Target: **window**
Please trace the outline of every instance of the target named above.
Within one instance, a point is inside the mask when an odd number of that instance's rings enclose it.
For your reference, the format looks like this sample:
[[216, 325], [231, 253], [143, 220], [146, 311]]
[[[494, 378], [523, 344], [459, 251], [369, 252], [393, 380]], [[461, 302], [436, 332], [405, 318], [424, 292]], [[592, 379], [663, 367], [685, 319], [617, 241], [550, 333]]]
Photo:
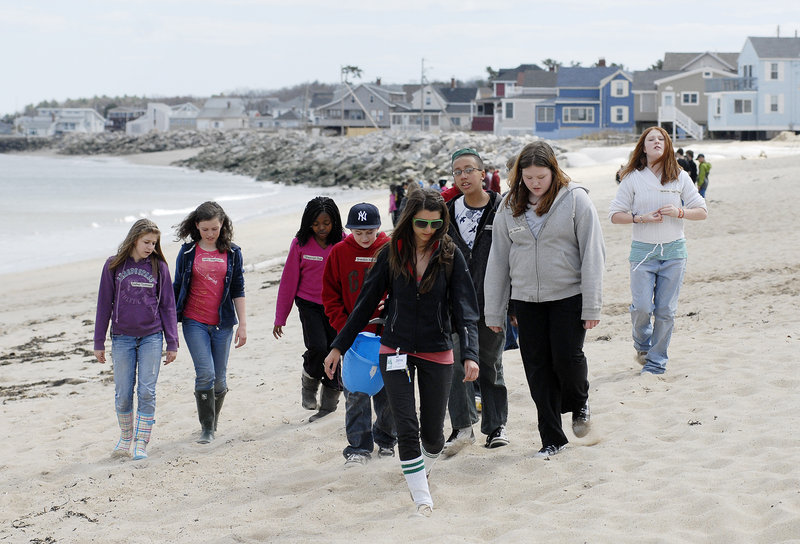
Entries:
[[439, 126], [439, 117], [437, 116], [432, 116], [431, 119], [431, 125], [434, 126]]
[[461, 126], [461, 118], [459, 117], [451, 117], [450, 120], [452, 126]]
[[394, 125], [400, 125], [402, 124], [402, 120], [401, 116], [397, 115], [392, 115], [391, 118], [391, 124]]
[[628, 107], [622, 106], [611, 107], [611, 119], [612, 123], [628, 123]]
[[770, 95], [769, 111], [775, 113], [779, 112], [778, 103], [778, 96], [776, 95]]
[[425, 100], [425, 105], [427, 106], [431, 105], [431, 98], [430, 93], [429, 91], [426, 95]]
[[640, 112], [656, 112], [656, 95], [651, 93], [647, 94], [640, 94]]
[[766, 113], [783, 113], [784, 108], [783, 105], [783, 95], [766, 95], [765, 100], [765, 107]]
[[536, 109], [537, 113], [537, 122], [542, 123], [555, 123], [555, 107], [539, 107]]
[[562, 122], [567, 123], [594, 123], [594, 109], [587, 107], [567, 107], [562, 110]]
[[742, 73], [743, 77], [748, 78], [752, 78], [753, 66], [751, 65], [744, 65], [742, 68]]
[[377, 115], [375, 116], [376, 120], [380, 122], [384, 120], [384, 110], [377, 110]]
[[505, 103], [505, 118], [508, 119], [513, 119], [514, 117], [514, 104], [512, 103]]
[[779, 78], [779, 64], [776, 62], [772, 63], [770, 63], [770, 67], [769, 69], [770, 73], [769, 75], [769, 79], [774, 80], [778, 80]]
[[628, 96], [628, 80], [615, 80], [611, 82], [611, 93], [613, 97], [624, 97]]
[[734, 113], [740, 114], [743, 113], [752, 113], [752, 101], [748, 99], [735, 99], [734, 102]]
[[681, 97], [681, 101], [682, 105], [698, 105], [699, 101], [699, 93], [695, 92], [682, 92]]
[[721, 103], [722, 102], [721, 98], [716, 98], [715, 101], [715, 111], [714, 115], [718, 117], [721, 116], [721, 108], [722, 110]]
[[707, 71], [704, 71], [702, 76], [704, 79], [708, 79], [713, 77], [713, 73], [709, 70], [705, 70]]

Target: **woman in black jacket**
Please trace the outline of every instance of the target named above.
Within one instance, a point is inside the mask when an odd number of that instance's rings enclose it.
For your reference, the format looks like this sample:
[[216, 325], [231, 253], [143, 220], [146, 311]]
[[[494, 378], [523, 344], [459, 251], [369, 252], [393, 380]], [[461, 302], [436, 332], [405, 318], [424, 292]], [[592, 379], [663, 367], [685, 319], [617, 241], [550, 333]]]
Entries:
[[[478, 375], [477, 352], [477, 324], [479, 313], [475, 291], [464, 257], [447, 234], [449, 220], [445, 202], [439, 193], [430, 189], [411, 192], [389, 243], [381, 248], [345, 326], [332, 343], [332, 349], [325, 361], [326, 372], [332, 377], [342, 355], [351, 345], [387, 292], [384, 332], [381, 339], [380, 366], [389, 402], [396, 425], [401, 466], [419, 515], [430, 516], [433, 503], [426, 478], [444, 446], [443, 425], [453, 371], [452, 326], [459, 332], [461, 355], [467, 381], [474, 381]], [[420, 394], [420, 416], [417, 420], [413, 381], [416, 375]]]

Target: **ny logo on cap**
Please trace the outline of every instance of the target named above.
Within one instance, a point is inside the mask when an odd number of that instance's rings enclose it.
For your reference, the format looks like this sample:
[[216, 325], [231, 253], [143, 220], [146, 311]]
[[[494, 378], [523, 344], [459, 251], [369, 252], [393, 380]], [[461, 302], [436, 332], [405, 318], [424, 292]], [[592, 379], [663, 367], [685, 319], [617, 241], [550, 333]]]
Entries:
[[367, 220], [367, 212], [365, 211], [359, 211], [358, 214], [358, 221], [362, 222], [366, 222]]

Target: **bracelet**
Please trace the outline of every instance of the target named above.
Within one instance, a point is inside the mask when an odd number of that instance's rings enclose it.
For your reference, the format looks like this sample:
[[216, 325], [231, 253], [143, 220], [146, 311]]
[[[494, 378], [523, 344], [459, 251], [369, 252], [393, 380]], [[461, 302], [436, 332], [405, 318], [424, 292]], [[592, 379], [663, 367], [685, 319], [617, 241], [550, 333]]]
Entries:
[[632, 223], [636, 224], [636, 214], [634, 213], [632, 213]]
[[684, 217], [685, 213], [683, 208], [679, 208], [679, 211], [678, 218], [681, 219]]

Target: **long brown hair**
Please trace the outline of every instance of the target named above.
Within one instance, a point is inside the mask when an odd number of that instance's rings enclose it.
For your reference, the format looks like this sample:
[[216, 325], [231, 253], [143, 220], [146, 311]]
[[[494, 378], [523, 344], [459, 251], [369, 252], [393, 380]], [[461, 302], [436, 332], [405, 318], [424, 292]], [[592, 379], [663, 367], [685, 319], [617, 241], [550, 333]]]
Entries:
[[413, 225], [414, 216], [421, 210], [439, 212], [444, 223], [440, 229], [436, 230], [430, 240], [426, 249], [430, 249], [436, 242], [440, 242], [440, 251], [438, 259], [433, 264], [432, 274], [426, 277], [420, 285], [420, 293], [426, 293], [432, 288], [441, 266], [452, 262], [455, 249], [455, 244], [447, 233], [449, 226], [449, 216], [445, 201], [439, 192], [428, 189], [412, 190], [407, 196], [406, 204], [392, 233], [390, 242], [382, 247], [379, 251], [388, 251], [389, 270], [393, 277], [403, 276], [409, 279], [413, 279], [411, 271], [415, 265], [416, 253], [416, 246]]
[[160, 243], [161, 234], [157, 225], [152, 221], [148, 219], [140, 219], [133, 224], [126, 237], [120, 245], [117, 253], [111, 261], [108, 268], [113, 271], [118, 267], [125, 262], [127, 258], [131, 255], [139, 239], [146, 234], [156, 234], [157, 240], [154, 249], [149, 258], [154, 276], [158, 278], [158, 260], [166, 262]]
[[560, 169], [554, 152], [551, 146], [544, 142], [536, 141], [525, 146], [516, 158], [509, 174], [509, 182], [510, 188], [505, 206], [511, 207], [513, 217], [517, 217], [524, 214], [530, 205], [529, 201], [530, 191], [522, 179], [522, 170], [531, 166], [545, 167], [551, 170], [552, 176], [551, 184], [547, 191], [540, 200], [535, 210], [537, 215], [541, 216], [548, 212], [561, 188], [568, 185], [570, 178]]
[[207, 201], [200, 205], [183, 220], [176, 228], [176, 241], [189, 238], [196, 243], [200, 241], [202, 237], [197, 227], [197, 223], [214, 219], [218, 219], [221, 224], [219, 237], [216, 242], [216, 249], [220, 252], [226, 252], [230, 250], [233, 238], [233, 229], [232, 222], [221, 206], [215, 202], [211, 201]]
[[678, 179], [681, 169], [676, 159], [672, 142], [668, 133], [661, 127], [654, 126], [647, 129], [642, 133], [634, 149], [631, 153], [627, 164], [620, 173], [620, 180], [635, 170], [640, 171], [647, 167], [647, 157], [645, 153], [645, 140], [650, 131], [657, 130], [664, 136], [664, 149], [662, 155], [653, 165], [661, 165], [661, 183], [662, 185]]

